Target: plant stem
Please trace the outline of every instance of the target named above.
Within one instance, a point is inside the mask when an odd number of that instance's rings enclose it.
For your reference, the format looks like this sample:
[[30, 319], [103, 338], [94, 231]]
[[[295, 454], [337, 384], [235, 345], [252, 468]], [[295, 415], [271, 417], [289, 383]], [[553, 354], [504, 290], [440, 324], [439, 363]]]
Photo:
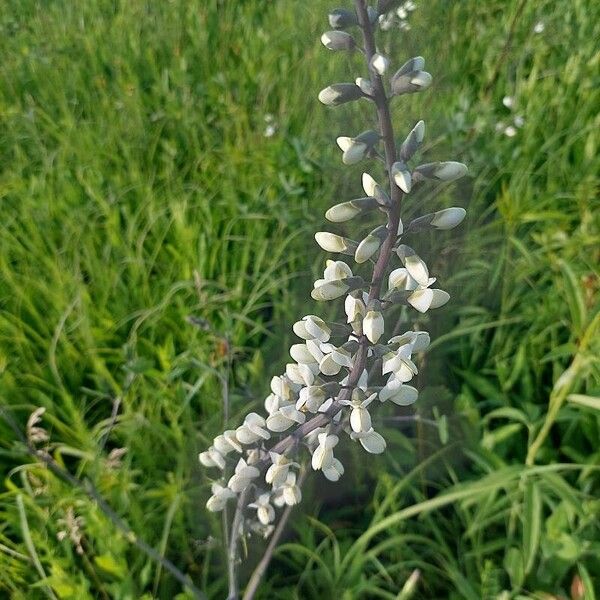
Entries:
[[[385, 155], [385, 164], [389, 182], [392, 204], [388, 212], [387, 235], [380, 249], [379, 255], [374, 267], [368, 294], [369, 301], [379, 298], [382, 284], [388, 267], [399, 226], [401, 202], [403, 195], [392, 177], [392, 166], [396, 160], [396, 149], [393, 127], [389, 107], [389, 103], [381, 76], [370, 69], [371, 80], [373, 87], [373, 98], [376, 108], [380, 133], [384, 145]], [[328, 424], [344, 407], [343, 401], [348, 401], [365, 368], [369, 343], [364, 333], [359, 340], [359, 346], [345, 386], [327, 412], [315, 416], [274, 445], [270, 451], [279, 454], [285, 454], [304, 437], [316, 429]], [[236, 600], [239, 596], [237, 577], [237, 550], [240, 525], [248, 488], [239, 497], [231, 531], [228, 556], [229, 590], [228, 600]], [[366, 64], [368, 68], [376, 50], [373, 27], [369, 19], [365, 0], [355, 0], [356, 11], [364, 42]], [[270, 458], [266, 458], [254, 465], [259, 468], [265, 468], [270, 462]], [[251, 580], [253, 586], [259, 583], [264, 570], [256, 578], [256, 584]], [[270, 559], [268, 555], [264, 569]], [[245, 595], [245, 599], [253, 597]], [[254, 594], [253, 588], [248, 589]]]
[[[391, 168], [396, 159], [396, 150], [393, 127], [387, 98], [381, 76], [374, 71], [370, 71], [373, 88], [373, 98], [376, 106], [380, 132], [384, 144], [386, 169], [389, 181], [392, 204], [388, 212], [387, 236], [382, 245], [374, 268], [368, 295], [370, 301], [379, 297], [382, 283], [386, 273], [397, 234], [400, 217], [401, 202], [403, 194], [394, 181]], [[359, 341], [359, 347], [349, 375], [347, 386], [342, 390], [335, 401], [326, 413], [317, 415], [299, 427], [295, 431], [278, 442], [270, 451], [280, 454], [284, 453], [312, 431], [327, 424], [343, 407], [342, 401], [349, 400], [353, 389], [357, 384], [366, 364], [368, 344], [366, 336], [362, 335]], [[373, 28], [368, 17], [365, 0], [355, 0], [359, 24], [362, 30], [365, 50], [365, 59], [368, 66], [376, 51]], [[258, 467], [269, 465], [269, 459], [265, 459]]]
[[[294, 507], [287, 505], [272, 535], [268, 545], [260, 561], [254, 570], [244, 593], [242, 600], [253, 600], [261, 581], [264, 576], [273, 556], [276, 547], [284, 531], [292, 511]], [[296, 485], [301, 488], [307, 473], [305, 468], [300, 474]]]

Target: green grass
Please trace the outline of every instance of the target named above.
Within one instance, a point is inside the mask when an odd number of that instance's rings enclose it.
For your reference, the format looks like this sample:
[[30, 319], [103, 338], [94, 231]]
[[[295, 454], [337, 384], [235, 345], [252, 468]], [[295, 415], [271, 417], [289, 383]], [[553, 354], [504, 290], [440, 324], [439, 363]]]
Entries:
[[[342, 169], [333, 138], [365, 129], [366, 107], [327, 110], [316, 102], [317, 90], [358, 70], [360, 58], [335, 57], [321, 48], [317, 37], [326, 27], [327, 2], [183, 2], [84, 2], [9, 0], [0, 7], [0, 398], [24, 425], [33, 408], [44, 405], [55, 458], [76, 473], [91, 478], [136, 532], [192, 576], [210, 597], [223, 598], [225, 585], [217, 522], [204, 511], [208, 480], [196, 465], [196, 453], [221, 428], [221, 388], [214, 371], [228, 372], [222, 336], [231, 341], [233, 364], [231, 379], [232, 423], [266, 392], [269, 379], [284, 364], [292, 320], [314, 309], [305, 294], [322, 261], [311, 238], [320, 225], [324, 208], [357, 192], [361, 167]], [[598, 309], [600, 128], [598, 83], [600, 10], [592, 0], [526, 3], [505, 59], [498, 63], [518, 2], [420, 2], [408, 34], [387, 36], [393, 65], [416, 53], [424, 55], [436, 82], [431, 90], [394, 107], [394, 118], [399, 136], [423, 116], [428, 126], [425, 159], [453, 158], [470, 164], [469, 184], [421, 196], [404, 207], [407, 215], [455, 203], [471, 209], [466, 228], [431, 240], [427, 256], [455, 299], [429, 327], [437, 338], [418, 385], [429, 386], [417, 410], [429, 418], [434, 408], [449, 421], [450, 441], [444, 446], [435, 427], [386, 428], [392, 450], [374, 474], [363, 474], [356, 460], [338, 499], [306, 490], [306, 510], [315, 513], [321, 525], [298, 512], [294, 533], [278, 553], [262, 592], [264, 598], [395, 598], [412, 569], [421, 568], [418, 598], [541, 598], [541, 592], [566, 596], [576, 572], [587, 584], [587, 600], [600, 594], [599, 467], [600, 413], [569, 394], [600, 395]], [[178, 584], [131, 546], [92, 503], [25, 457], [10, 430], [0, 421], [0, 464], [6, 473], [0, 491], [0, 591], [10, 597], [109, 598], [169, 598], [181, 591]], [[85, 519], [82, 555], [57, 536], [69, 507]], [[495, 129], [518, 113], [524, 125], [512, 139]], [[127, 447], [121, 468], [110, 467], [108, 452]], [[263, 136], [266, 114], [272, 114], [279, 129], [273, 137]], [[208, 320], [212, 334], [187, 323], [189, 315]], [[513, 114], [501, 104], [505, 94], [516, 98]], [[534, 456], [530, 449], [548, 422]], [[539, 20], [545, 23], [544, 34], [532, 33]], [[568, 389], [556, 384], [568, 372]]]

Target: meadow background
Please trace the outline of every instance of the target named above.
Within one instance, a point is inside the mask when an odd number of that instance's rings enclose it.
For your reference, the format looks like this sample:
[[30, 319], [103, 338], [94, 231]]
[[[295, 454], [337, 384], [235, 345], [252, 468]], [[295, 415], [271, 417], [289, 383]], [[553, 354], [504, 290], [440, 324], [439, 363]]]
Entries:
[[[284, 368], [293, 320], [316, 309], [307, 292], [324, 259], [313, 240], [328, 206], [359, 193], [361, 166], [342, 167], [334, 137], [363, 130], [368, 107], [326, 109], [315, 98], [322, 86], [363, 73], [360, 57], [332, 56], [319, 43], [331, 1], [103, 0], [3, 0], [0, 13], [0, 405], [24, 430], [31, 411], [41, 407], [53, 457], [73, 474], [91, 480], [136, 533], [186, 573], [211, 598], [224, 598], [226, 586], [218, 519], [204, 510], [210, 484], [196, 457], [221, 428], [223, 385], [231, 403], [231, 425], [263, 400], [272, 376]], [[420, 321], [435, 340], [420, 375], [419, 421], [379, 420], [391, 450], [366, 464], [347, 450], [344, 485], [329, 486], [313, 475], [258, 596], [262, 598], [396, 598], [414, 568], [422, 571], [414, 599], [600, 598], [600, 349], [599, 284], [600, 4], [591, 0], [431, 0], [417, 3], [408, 31], [386, 33], [384, 47], [396, 67], [413, 54], [423, 54], [435, 82], [429, 91], [395, 103], [394, 122], [399, 138], [422, 116], [428, 125], [424, 158], [467, 162], [471, 173], [466, 183], [416, 197], [404, 214], [417, 214], [453, 204], [468, 208], [468, 219], [460, 229], [430, 238], [425, 255], [453, 298], [431, 321]], [[181, 585], [128, 541], [88, 497], [33, 461], [4, 418], [0, 423], [0, 598], [186, 598]], [[260, 554], [261, 541], [249, 545], [248, 570]]]

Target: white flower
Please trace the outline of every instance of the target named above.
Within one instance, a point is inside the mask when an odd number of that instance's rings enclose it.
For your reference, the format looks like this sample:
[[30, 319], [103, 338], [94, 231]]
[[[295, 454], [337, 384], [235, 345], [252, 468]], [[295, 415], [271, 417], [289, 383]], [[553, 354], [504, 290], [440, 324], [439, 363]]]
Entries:
[[379, 248], [382, 242], [380, 237], [371, 233], [360, 242], [355, 251], [354, 259], [359, 265], [365, 262], [375, 254]]
[[344, 238], [338, 235], [328, 232], [317, 232], [315, 235], [315, 240], [322, 249], [328, 252], [336, 252], [334, 253], [344, 252], [349, 249]]
[[362, 324], [364, 333], [371, 343], [376, 344], [384, 332], [384, 320], [381, 312], [373, 310], [369, 310], [363, 320]]
[[256, 467], [248, 465], [244, 459], [241, 457], [235, 468], [235, 473], [229, 480], [227, 487], [232, 491], [238, 493], [244, 490], [249, 485], [252, 480], [260, 475], [259, 471]]
[[328, 480], [335, 482], [338, 481], [340, 477], [344, 474], [344, 468], [342, 464], [338, 459], [334, 457], [330, 464], [325, 468], [321, 469], [324, 475]]
[[276, 506], [281, 506], [285, 505], [292, 506], [298, 504], [301, 500], [302, 496], [301, 491], [296, 482], [296, 473], [290, 471], [287, 475], [286, 481], [277, 489], [277, 493], [273, 501]]
[[504, 133], [507, 137], [514, 137], [517, 133], [517, 132], [516, 128], [511, 125], [510, 125], [505, 128]]
[[374, 71], [380, 75], [384, 74], [389, 64], [389, 60], [384, 56], [377, 53], [372, 56], [370, 63], [371, 68], [372, 67]]
[[270, 385], [272, 393], [284, 400], [290, 400], [292, 393], [290, 386], [290, 382], [286, 377], [280, 376], [274, 376], [271, 380]]
[[356, 85], [361, 89], [364, 94], [371, 96], [373, 95], [373, 87], [371, 81], [362, 77], [358, 77], [355, 81]]
[[357, 321], [357, 320], [362, 321], [362, 319], [366, 314], [366, 307], [363, 294], [363, 299], [357, 298], [352, 295], [348, 295], [345, 300], [345, 310], [347, 317], [347, 323], [353, 323]]
[[311, 386], [315, 379], [315, 373], [313, 372], [311, 364], [302, 364], [288, 363], [286, 366], [286, 376], [294, 383], [303, 386]]
[[324, 278], [315, 281], [311, 296], [316, 300], [333, 300], [345, 294], [351, 288], [343, 280], [352, 277], [352, 272], [349, 266], [342, 261], [334, 261], [328, 260], [326, 264], [326, 268], [324, 272]]
[[273, 488], [277, 488], [284, 484], [287, 478], [290, 467], [294, 466], [298, 466], [297, 463], [290, 461], [285, 455], [272, 452], [270, 452], [270, 456], [272, 463], [266, 472], [265, 479], [266, 483], [271, 484]]
[[541, 21], [537, 21], [533, 29], [534, 33], [539, 34], [543, 33], [545, 29], [545, 24]]
[[418, 393], [417, 389], [408, 385], [404, 385], [399, 379], [391, 379], [388, 383], [379, 393], [379, 399], [383, 402], [389, 400], [400, 406], [408, 406], [414, 403], [418, 397]]
[[273, 507], [270, 503], [270, 493], [266, 493], [258, 496], [256, 501], [248, 505], [249, 508], [257, 508], [257, 517], [262, 525], [268, 525], [275, 520], [275, 511]]
[[412, 353], [425, 351], [430, 343], [430, 337], [427, 331], [408, 331], [403, 334], [389, 339], [388, 344], [399, 344], [399, 346], [403, 346], [406, 344], [410, 344], [412, 348]]
[[515, 104], [514, 97], [508, 96], [504, 96], [502, 100], [503, 105], [508, 109], [512, 109], [513, 108]]
[[351, 427], [354, 432], [368, 432], [371, 428], [371, 416], [367, 409], [373, 400], [377, 397], [376, 393], [370, 395], [368, 398], [364, 399], [364, 395], [359, 390], [355, 389], [352, 394], [352, 399], [349, 401], [340, 401], [340, 403], [351, 407], [350, 422]]
[[514, 123], [517, 128], [521, 128], [524, 124], [524, 117], [521, 115], [516, 115], [514, 119]]
[[313, 454], [312, 459], [312, 466], [313, 470], [326, 469], [333, 463], [333, 449], [338, 443], [339, 439], [336, 435], [325, 433], [318, 434], [318, 445]]
[[214, 446], [221, 454], [225, 456], [229, 453], [233, 451], [241, 453], [242, 451], [242, 447], [239, 443], [237, 439], [235, 430], [227, 430], [223, 432], [223, 434], [219, 435], [215, 438], [213, 442]]
[[265, 419], [256, 413], [251, 413], [245, 417], [244, 424], [237, 428], [236, 433], [237, 440], [242, 444], [251, 444], [261, 439], [266, 440], [270, 439], [270, 434], [265, 428]]
[[354, 164], [360, 161], [368, 155], [379, 140], [380, 136], [377, 132], [371, 131], [367, 131], [354, 138], [343, 136], [338, 137], [336, 141], [343, 153], [342, 162], [348, 165]]
[[343, 31], [330, 31], [322, 34], [321, 39], [322, 44], [328, 49], [336, 51], [341, 50], [350, 50], [354, 48], [355, 44], [354, 40], [351, 35]]
[[206, 503], [207, 509], [212, 512], [217, 512], [223, 510], [228, 499], [235, 498], [236, 494], [228, 488], [221, 485], [215, 482], [211, 485], [212, 495]]
[[217, 467], [222, 470], [225, 468], [225, 460], [223, 455], [212, 445], [208, 450], [200, 453], [199, 456], [199, 460], [202, 465], [209, 468], [212, 467]]
[[453, 207], [435, 212], [430, 224], [437, 229], [442, 230], [449, 230], [460, 224], [466, 216], [466, 209], [459, 207]]
[[407, 194], [411, 192], [412, 186], [412, 180], [411, 173], [406, 164], [402, 162], [397, 162], [392, 165], [392, 173], [394, 180], [396, 184], [403, 192]]
[[293, 325], [293, 332], [299, 337], [305, 340], [311, 340], [315, 339], [321, 342], [327, 342], [329, 339], [331, 334], [331, 330], [323, 320], [314, 315], [307, 315]]
[[305, 407], [310, 413], [316, 413], [325, 401], [326, 399], [326, 392], [319, 386], [307, 386], [300, 390], [298, 401], [296, 403], [296, 408], [300, 410]]
[[425, 313], [429, 309], [433, 309], [438, 308], [444, 305], [449, 301], [450, 297], [448, 293], [442, 290], [426, 288], [417, 290], [407, 299], [408, 303], [421, 313]]
[[380, 454], [385, 450], [386, 446], [385, 439], [371, 428], [370, 431], [358, 433], [354, 432], [351, 435], [352, 439], [358, 439], [361, 444], [366, 451], [372, 454]]
[[297, 363], [302, 364], [310, 364], [315, 362], [315, 359], [308, 346], [305, 342], [304, 344], [295, 344], [290, 347], [290, 355]]
[[276, 432], [283, 432], [296, 423], [296, 424], [300, 424], [304, 423], [306, 418], [304, 414], [296, 409], [295, 405], [287, 405], [281, 407], [267, 418], [266, 424], [269, 430]]
[[417, 289], [418, 284], [409, 274], [406, 268], [400, 267], [391, 272], [388, 279], [388, 287], [390, 290], [395, 289], [407, 290], [409, 291]]

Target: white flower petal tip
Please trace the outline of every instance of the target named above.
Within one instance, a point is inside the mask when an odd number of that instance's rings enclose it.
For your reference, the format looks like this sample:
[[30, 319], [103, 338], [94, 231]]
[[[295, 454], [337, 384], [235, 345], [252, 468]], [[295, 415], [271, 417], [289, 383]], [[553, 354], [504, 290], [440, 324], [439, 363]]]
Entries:
[[385, 56], [376, 53], [372, 57], [370, 63], [371, 68], [379, 75], [383, 75], [386, 71], [389, 65], [389, 60]]
[[434, 213], [433, 217], [430, 224], [434, 227], [441, 230], [449, 230], [454, 228], [460, 224], [464, 219], [466, 215], [466, 209], [459, 207], [451, 207]]
[[372, 344], [376, 344], [378, 342], [384, 331], [384, 321], [382, 312], [370, 310], [365, 316], [362, 323], [363, 331], [367, 338]]

